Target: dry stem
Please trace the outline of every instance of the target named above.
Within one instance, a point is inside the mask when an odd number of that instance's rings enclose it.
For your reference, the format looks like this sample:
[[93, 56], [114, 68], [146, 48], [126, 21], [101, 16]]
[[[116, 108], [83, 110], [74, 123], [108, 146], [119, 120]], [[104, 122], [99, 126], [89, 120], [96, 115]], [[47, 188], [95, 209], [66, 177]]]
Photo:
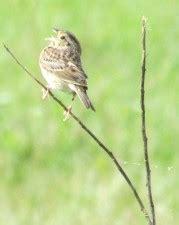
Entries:
[[155, 225], [156, 224], [155, 217], [155, 209], [153, 201], [152, 193], [151, 176], [151, 172], [149, 160], [148, 151], [148, 143], [146, 127], [145, 107], [145, 81], [146, 63], [146, 20], [143, 16], [142, 23], [142, 54], [141, 79], [141, 108], [142, 130], [142, 134], [144, 150], [144, 154], [146, 170], [146, 176], [147, 184], [148, 196], [150, 207], [150, 208], [152, 219], [149, 224], [151, 225]]

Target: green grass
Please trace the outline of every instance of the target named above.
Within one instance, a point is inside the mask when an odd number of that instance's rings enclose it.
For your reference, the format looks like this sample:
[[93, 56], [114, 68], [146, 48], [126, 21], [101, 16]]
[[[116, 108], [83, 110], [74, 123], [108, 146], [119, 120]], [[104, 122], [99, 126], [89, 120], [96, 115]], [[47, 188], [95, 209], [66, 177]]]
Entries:
[[[78, 0], [38, 1], [8, 0], [1, 4], [0, 12], [1, 30], [0, 41], [6, 43], [15, 53], [18, 57], [39, 79], [43, 80], [40, 74], [38, 63], [39, 52], [46, 44], [44, 38], [50, 36], [52, 27], [57, 27], [74, 32], [80, 40], [83, 50], [82, 59], [85, 70], [89, 77], [89, 94], [97, 110], [96, 114], [86, 110], [77, 99], [74, 105], [74, 111], [96, 135], [110, 147], [118, 158], [134, 183], [146, 205], [147, 201], [145, 183], [145, 175], [140, 125], [140, 75], [141, 53], [141, 19], [144, 14], [148, 19], [147, 46], [147, 69], [146, 92], [147, 123], [152, 174], [153, 191], [158, 225], [168, 224], [172, 225], [179, 221], [177, 197], [178, 193], [178, 179], [177, 175], [178, 165], [178, 140], [179, 128], [178, 124], [179, 104], [178, 94], [179, 70], [178, 60], [179, 56], [179, 19], [176, 1], [149, 1], [144, 4], [142, 0], [132, 1], [82, 1]], [[63, 112], [51, 99], [42, 102], [40, 88], [12, 60], [1, 46], [0, 69], [0, 178], [0, 224], [13, 225], [59, 225], [80, 224], [91, 225], [107, 224], [120, 225], [129, 224], [138, 225], [147, 224], [131, 192], [123, 178], [117, 171], [112, 163], [93, 141], [88, 137], [73, 120], [63, 122]], [[70, 101], [70, 97], [60, 92], [59, 96], [67, 105]]]

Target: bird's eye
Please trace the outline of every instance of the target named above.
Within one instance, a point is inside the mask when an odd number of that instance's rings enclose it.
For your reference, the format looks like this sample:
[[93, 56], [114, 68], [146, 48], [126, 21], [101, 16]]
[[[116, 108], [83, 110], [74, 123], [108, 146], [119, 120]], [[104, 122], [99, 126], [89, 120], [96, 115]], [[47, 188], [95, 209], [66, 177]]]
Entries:
[[65, 36], [62, 36], [59, 38], [64, 39], [65, 39]]

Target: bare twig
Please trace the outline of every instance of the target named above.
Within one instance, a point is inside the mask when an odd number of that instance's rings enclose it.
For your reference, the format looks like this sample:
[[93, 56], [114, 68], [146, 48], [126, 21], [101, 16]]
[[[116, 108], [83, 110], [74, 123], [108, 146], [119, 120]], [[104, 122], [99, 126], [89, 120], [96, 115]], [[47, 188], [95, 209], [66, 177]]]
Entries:
[[154, 225], [156, 224], [155, 217], [155, 209], [153, 201], [152, 193], [151, 176], [151, 172], [149, 160], [148, 151], [148, 143], [146, 127], [145, 108], [145, 81], [146, 63], [146, 20], [143, 16], [142, 23], [142, 61], [141, 72], [142, 70], [141, 77], [141, 108], [142, 114], [141, 112], [142, 124], [142, 134], [144, 149], [144, 154], [146, 170], [146, 178], [147, 182], [148, 196], [150, 207], [151, 214], [152, 218], [152, 223], [150, 224]]
[[[118, 161], [114, 155], [110, 150], [110, 149], [105, 146], [93, 133], [93, 132], [88, 129], [81, 120], [70, 111], [71, 112], [69, 112], [71, 116], [81, 127], [84, 131], [88, 133], [95, 142], [99, 145], [101, 149], [105, 151], [107, 154], [112, 160], [116, 166], [119, 171], [122, 175], [131, 189], [139, 205], [141, 210], [144, 214], [147, 220], [148, 221], [150, 222], [151, 221], [148, 213], [143, 203], [143, 202], [139, 196], [139, 195], [130, 179], [124, 170], [121, 166]], [[4, 43], [4, 47], [6, 50], [20, 67], [35, 81], [41, 86], [45, 89], [47, 90], [46, 86], [39, 81], [33, 74], [29, 72], [25, 66], [20, 63], [20, 62], [5, 44]], [[53, 99], [56, 102], [64, 109], [67, 110], [67, 107], [50, 91], [49, 90], [49, 94]]]

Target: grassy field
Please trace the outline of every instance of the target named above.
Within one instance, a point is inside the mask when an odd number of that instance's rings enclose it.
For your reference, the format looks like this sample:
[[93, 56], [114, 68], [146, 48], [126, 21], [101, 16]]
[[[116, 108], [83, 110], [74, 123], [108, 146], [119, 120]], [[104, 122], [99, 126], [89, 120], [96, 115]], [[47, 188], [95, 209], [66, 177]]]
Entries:
[[[146, 195], [144, 162], [141, 136], [140, 101], [141, 30], [141, 19], [144, 14], [148, 19], [146, 100], [147, 122], [152, 172], [153, 191], [158, 225], [172, 225], [179, 221], [178, 183], [177, 171], [179, 167], [178, 135], [179, 131], [179, 99], [178, 95], [179, 77], [179, 17], [176, 0], [148, 1], [137, 0], [113, 1], [101, 0], [97, 1], [65, 0], [40, 1], [24, 0], [8, 0], [0, 5], [0, 16], [1, 30], [0, 41], [6, 43], [15, 53], [22, 62], [43, 82], [38, 65], [39, 52], [47, 44], [44, 39], [52, 34], [51, 28], [56, 27], [74, 32], [80, 40], [83, 49], [82, 58], [84, 68], [89, 77], [89, 94], [96, 108], [96, 113], [85, 110], [81, 103], [77, 99], [74, 105], [74, 111], [85, 123], [105, 144], [111, 148], [134, 183], [146, 205], [148, 204]], [[42, 102], [40, 87], [33, 82], [12, 60], [1, 45], [0, 70], [0, 175], [0, 225], [15, 225], [89, 225], [128, 225], [144, 225], [146, 221], [125, 181], [108, 158], [90, 138], [83, 132], [75, 121], [71, 120], [63, 123], [63, 110], [56, 105], [50, 98]], [[56, 93], [68, 106], [71, 97], [62, 93]]]

